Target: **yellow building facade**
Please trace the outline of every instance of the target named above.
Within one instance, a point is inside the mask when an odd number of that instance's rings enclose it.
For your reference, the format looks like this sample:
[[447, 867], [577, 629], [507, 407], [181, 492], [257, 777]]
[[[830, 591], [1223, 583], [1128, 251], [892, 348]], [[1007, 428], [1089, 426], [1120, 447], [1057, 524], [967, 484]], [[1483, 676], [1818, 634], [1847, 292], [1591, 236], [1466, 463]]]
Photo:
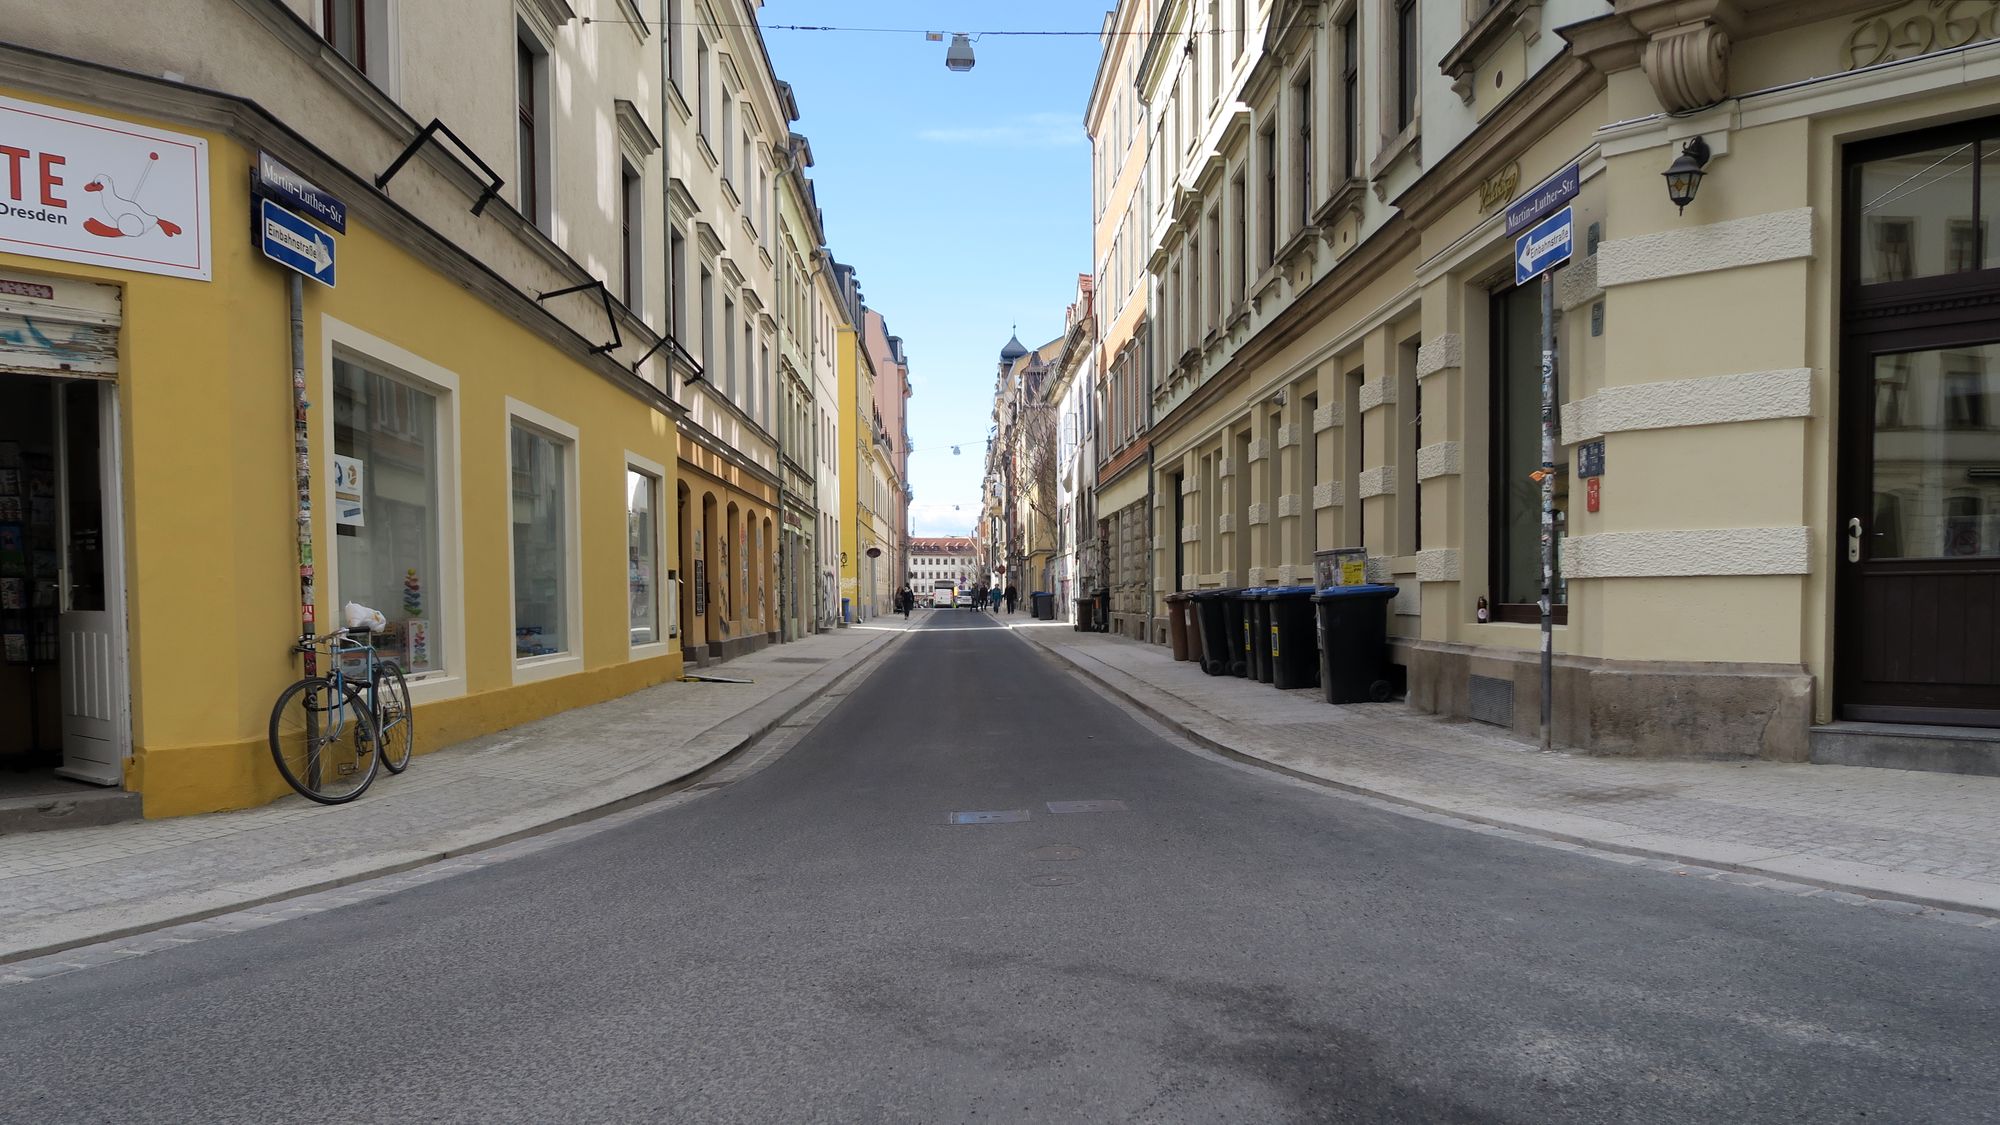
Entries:
[[[279, 691], [300, 674], [301, 574], [297, 474], [310, 479], [313, 611], [319, 631], [335, 628], [343, 601], [371, 603], [391, 622], [376, 644], [410, 671], [418, 752], [680, 676], [683, 659], [670, 637], [676, 421], [666, 393], [618, 363], [370, 185], [245, 102], [88, 70], [103, 99], [83, 104], [39, 88], [0, 88], [8, 123], [37, 120], [52, 154], [75, 145], [34, 207], [63, 239], [86, 222], [129, 225], [103, 249], [76, 252], [0, 227], [0, 495], [0, 566], [29, 589], [8, 583], [9, 656], [0, 678], [10, 716], [36, 711], [38, 735], [66, 775], [135, 790], [153, 817], [253, 806], [287, 792], [266, 748], [266, 722]], [[306, 445], [296, 444], [288, 272], [253, 245], [247, 177], [262, 151], [349, 203], [344, 233], [331, 233], [337, 283], [303, 282], [302, 327]], [[174, 275], [129, 266], [157, 253]], [[173, 119], [133, 111], [163, 101], [178, 110]], [[142, 177], [115, 198], [110, 181], [130, 171]], [[138, 147], [97, 142], [100, 135], [137, 135]], [[335, 490], [335, 471], [365, 482]], [[163, 170], [146, 178], [146, 149]]]

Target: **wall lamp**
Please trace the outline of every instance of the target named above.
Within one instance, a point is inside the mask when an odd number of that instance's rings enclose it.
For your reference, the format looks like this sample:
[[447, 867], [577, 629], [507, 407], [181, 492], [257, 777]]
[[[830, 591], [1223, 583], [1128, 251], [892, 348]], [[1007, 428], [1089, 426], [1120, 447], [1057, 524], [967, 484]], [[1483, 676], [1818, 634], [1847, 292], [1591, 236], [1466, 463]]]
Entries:
[[1702, 137], [1696, 136], [1684, 144], [1681, 152], [1663, 174], [1670, 199], [1683, 215], [1686, 207], [1694, 200], [1705, 174], [1705, 167], [1711, 157], [1711, 149]]

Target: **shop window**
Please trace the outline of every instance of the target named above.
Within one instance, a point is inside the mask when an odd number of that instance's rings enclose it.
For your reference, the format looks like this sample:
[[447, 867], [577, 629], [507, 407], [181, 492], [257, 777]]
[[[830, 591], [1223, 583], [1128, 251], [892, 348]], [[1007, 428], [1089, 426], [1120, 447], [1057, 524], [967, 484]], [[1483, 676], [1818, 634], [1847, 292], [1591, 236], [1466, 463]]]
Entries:
[[661, 639], [659, 560], [660, 476], [628, 465], [625, 480], [628, 541], [628, 607], [630, 643], [635, 646], [656, 643]]
[[1864, 285], [1967, 272], [1996, 266], [1993, 249], [1986, 245], [1987, 222], [1996, 206], [1991, 172], [2000, 153], [2000, 140], [1961, 136], [1959, 140], [1860, 163], [1853, 181], [1863, 225], [1859, 272]]
[[1877, 364], [1875, 387], [1875, 408], [1874, 425], [1878, 430], [1902, 428], [1908, 424], [1906, 417], [1909, 377], [1909, 358], [1905, 353], [1882, 357]]
[[[1491, 298], [1491, 489], [1489, 513], [1491, 584], [1495, 620], [1538, 621], [1541, 584], [1541, 485], [1533, 478], [1541, 466], [1541, 319], [1538, 287], [1531, 285], [1502, 290]], [[1557, 624], [1566, 621], [1566, 590], [1560, 576], [1560, 560], [1566, 525], [1565, 477], [1557, 475], [1553, 534], [1558, 567], [1551, 598]], [[1563, 399], [1558, 382], [1556, 401]]]
[[377, 644], [412, 676], [444, 670], [455, 655], [448, 652], [444, 616], [447, 609], [440, 564], [439, 395], [337, 356], [333, 363], [333, 412], [336, 479], [334, 491], [335, 557], [338, 603], [356, 602], [381, 611], [391, 624]]
[[572, 576], [568, 548], [570, 443], [517, 418], [511, 423], [511, 505], [514, 599], [515, 656], [520, 660], [573, 652], [569, 607]]
[[1994, 420], [1990, 407], [1986, 374], [1980, 351], [1946, 352], [1943, 357], [1943, 411], [1946, 428], [1962, 430], [1987, 429]]

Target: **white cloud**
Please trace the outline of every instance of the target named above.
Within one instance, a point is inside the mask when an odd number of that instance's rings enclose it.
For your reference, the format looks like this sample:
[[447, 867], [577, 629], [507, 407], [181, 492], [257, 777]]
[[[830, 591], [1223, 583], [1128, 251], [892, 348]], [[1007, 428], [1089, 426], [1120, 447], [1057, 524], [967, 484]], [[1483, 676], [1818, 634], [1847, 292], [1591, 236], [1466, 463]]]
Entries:
[[917, 136], [919, 140], [948, 144], [976, 144], [1024, 148], [1059, 147], [1085, 144], [1088, 138], [1079, 119], [1070, 114], [1057, 112], [1041, 112], [1017, 115], [992, 124], [918, 130]]

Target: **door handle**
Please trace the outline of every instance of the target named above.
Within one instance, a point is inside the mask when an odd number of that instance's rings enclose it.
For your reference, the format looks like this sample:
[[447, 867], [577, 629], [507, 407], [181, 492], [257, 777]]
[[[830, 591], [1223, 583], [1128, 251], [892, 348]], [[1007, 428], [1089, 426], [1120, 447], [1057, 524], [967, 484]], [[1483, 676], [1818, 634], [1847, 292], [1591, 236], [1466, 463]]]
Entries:
[[1862, 523], [1859, 517], [1851, 517], [1847, 523], [1847, 558], [1850, 563], [1860, 562], [1863, 532]]

